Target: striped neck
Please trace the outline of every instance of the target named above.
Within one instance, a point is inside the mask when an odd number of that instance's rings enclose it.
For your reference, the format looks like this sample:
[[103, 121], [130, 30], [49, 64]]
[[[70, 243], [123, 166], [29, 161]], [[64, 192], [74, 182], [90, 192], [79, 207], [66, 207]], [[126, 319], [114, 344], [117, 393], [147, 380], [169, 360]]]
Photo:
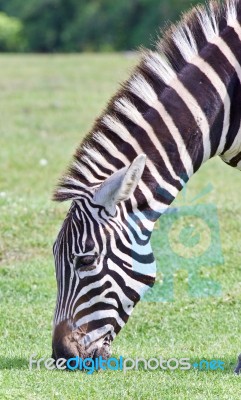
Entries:
[[107, 109], [95, 124], [92, 131], [77, 150], [71, 169], [62, 180], [55, 196], [56, 200], [76, 199], [81, 198], [83, 192], [89, 191], [93, 193], [111, 174], [130, 164], [139, 153], [147, 154], [147, 162], [141, 181], [127, 204], [128, 210], [144, 211], [154, 219], [158, 218], [172, 202], [184, 185], [205, 161], [216, 155], [221, 155], [225, 162], [229, 162], [230, 156], [235, 157], [240, 140], [235, 140], [240, 124], [240, 112], [235, 105], [240, 97], [241, 60], [240, 49], [241, 28], [239, 22], [241, 18], [241, 1], [229, 1], [223, 6], [211, 3], [208, 11], [203, 8], [195, 9], [182, 20], [179, 25], [170, 29], [162, 41], [158, 43], [156, 52], [145, 52], [140, 63], [130, 78], [109, 104]]

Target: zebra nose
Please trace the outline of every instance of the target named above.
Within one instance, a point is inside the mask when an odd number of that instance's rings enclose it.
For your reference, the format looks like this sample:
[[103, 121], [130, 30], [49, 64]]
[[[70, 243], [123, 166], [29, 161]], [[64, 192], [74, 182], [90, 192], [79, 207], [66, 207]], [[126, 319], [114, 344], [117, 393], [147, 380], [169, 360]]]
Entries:
[[56, 360], [60, 358], [64, 358], [66, 359], [72, 358], [76, 356], [80, 356], [81, 350], [82, 350], [80, 346], [73, 338], [73, 323], [69, 320], [65, 320], [55, 326], [53, 334], [52, 345], [52, 351], [53, 349], [52, 357]]

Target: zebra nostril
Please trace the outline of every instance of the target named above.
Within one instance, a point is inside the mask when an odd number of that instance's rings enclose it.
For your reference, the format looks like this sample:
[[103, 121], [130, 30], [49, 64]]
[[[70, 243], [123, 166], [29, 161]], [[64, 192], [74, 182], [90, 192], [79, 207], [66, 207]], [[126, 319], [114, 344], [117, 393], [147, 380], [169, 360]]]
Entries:
[[111, 339], [110, 338], [110, 334], [108, 335], [104, 338], [103, 344], [106, 345], [110, 345]]

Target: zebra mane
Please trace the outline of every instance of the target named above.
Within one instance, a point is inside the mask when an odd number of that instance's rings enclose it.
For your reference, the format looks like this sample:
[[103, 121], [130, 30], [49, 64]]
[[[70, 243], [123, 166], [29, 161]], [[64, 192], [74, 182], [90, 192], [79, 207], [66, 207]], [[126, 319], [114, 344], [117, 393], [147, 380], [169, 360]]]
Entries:
[[85, 192], [92, 191], [102, 183], [113, 172], [127, 164], [121, 146], [120, 138], [126, 142], [130, 142], [131, 134], [127, 128], [128, 122], [124, 125], [119, 119], [120, 114], [125, 118], [137, 123], [143, 110], [142, 99], [149, 107], [157, 101], [157, 94], [152, 87], [156, 87], [159, 95], [195, 56], [200, 54], [207, 44], [213, 41], [227, 26], [241, 17], [241, 0], [225, 0], [224, 2], [210, 1], [207, 5], [195, 7], [183, 15], [180, 21], [163, 32], [161, 37], [156, 44], [155, 51], [143, 50], [140, 63], [134, 70], [131, 76], [121, 87], [115, 96], [111, 99], [102, 115], [97, 119], [91, 131], [77, 148], [73, 161], [56, 188], [53, 198], [57, 201], [62, 201], [79, 198]]

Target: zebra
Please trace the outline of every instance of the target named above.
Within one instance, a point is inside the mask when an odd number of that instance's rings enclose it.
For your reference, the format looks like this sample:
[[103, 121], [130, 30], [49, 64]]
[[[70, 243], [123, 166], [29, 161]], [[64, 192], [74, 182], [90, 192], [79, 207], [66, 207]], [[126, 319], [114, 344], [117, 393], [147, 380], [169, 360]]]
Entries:
[[[155, 259], [149, 242], [156, 221], [167, 209], [190, 178], [204, 162], [217, 155], [230, 166], [241, 170], [241, 0], [225, 0], [221, 3], [212, 0], [208, 5], [195, 7], [181, 18], [180, 22], [169, 27], [157, 42], [154, 50], [143, 50], [141, 59], [131, 75], [110, 101], [101, 116], [96, 120], [92, 129], [77, 149], [70, 166], [55, 189], [54, 201], [71, 201], [71, 205], [53, 247], [57, 284], [57, 299], [54, 320], [52, 344], [54, 358], [89, 357], [94, 359], [101, 356], [105, 359], [110, 358], [112, 341], [126, 323], [136, 304], [155, 283]], [[241, 360], [236, 369], [237, 374], [241, 368]]]

